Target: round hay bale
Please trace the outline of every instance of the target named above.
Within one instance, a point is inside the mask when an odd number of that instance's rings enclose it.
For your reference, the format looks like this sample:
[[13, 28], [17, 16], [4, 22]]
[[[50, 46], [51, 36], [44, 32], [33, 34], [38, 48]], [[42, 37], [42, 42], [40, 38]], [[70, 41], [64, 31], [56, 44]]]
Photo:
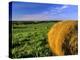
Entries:
[[77, 21], [74, 21], [69, 20], [65, 21], [59, 22], [52, 26], [49, 32], [48, 33], [48, 42], [51, 49], [53, 53], [53, 54], [61, 56], [62, 55], [69, 55], [76, 54], [78, 53], [77, 49], [78, 51], [78, 47], [77, 44], [78, 46], [78, 42], [77, 39], [78, 41], [78, 37], [77, 34], [78, 36], [78, 31], [77, 27], [78, 27]]

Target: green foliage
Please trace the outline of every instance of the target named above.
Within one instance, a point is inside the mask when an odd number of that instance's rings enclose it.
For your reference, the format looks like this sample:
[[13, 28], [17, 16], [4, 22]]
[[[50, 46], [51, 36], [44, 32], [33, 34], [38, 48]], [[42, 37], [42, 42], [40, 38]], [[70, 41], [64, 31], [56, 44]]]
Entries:
[[18, 22], [14, 23], [13, 22], [12, 29], [12, 46], [11, 50], [12, 56], [11, 58], [23, 58], [27, 57], [25, 58], [30, 57], [41, 57], [48, 56], [52, 56], [52, 53], [49, 47], [47, 40], [47, 32], [48, 32], [50, 28], [55, 22], [44, 22], [38, 23], [37, 21], [35, 25], [35, 23], [26, 24], [28, 23], [24, 24], [19, 23], [21, 24], [18, 23], [18, 26], [16, 23]]

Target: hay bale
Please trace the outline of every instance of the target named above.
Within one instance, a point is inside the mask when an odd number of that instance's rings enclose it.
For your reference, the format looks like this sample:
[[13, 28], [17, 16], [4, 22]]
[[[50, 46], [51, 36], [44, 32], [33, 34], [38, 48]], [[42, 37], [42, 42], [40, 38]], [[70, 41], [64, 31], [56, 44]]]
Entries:
[[60, 55], [60, 56], [63, 55], [70, 55], [79, 53], [77, 52], [78, 48], [77, 44], [78, 45], [77, 41], [78, 43], [77, 39], [78, 40], [77, 34], [78, 36], [77, 32], [78, 33], [77, 27], [78, 27], [77, 21], [74, 21], [68, 20], [66, 21], [59, 22], [52, 26], [49, 32], [48, 33], [48, 42], [51, 49], [53, 53], [53, 54]]

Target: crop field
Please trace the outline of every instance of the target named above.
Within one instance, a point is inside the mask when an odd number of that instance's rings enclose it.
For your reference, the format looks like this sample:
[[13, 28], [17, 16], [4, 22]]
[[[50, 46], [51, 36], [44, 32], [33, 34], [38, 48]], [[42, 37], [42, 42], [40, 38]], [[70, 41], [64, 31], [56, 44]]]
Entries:
[[10, 48], [11, 58], [18, 58], [33, 57], [41, 57], [48, 56], [52, 56], [52, 53], [49, 47], [48, 42], [47, 34], [52, 25], [56, 23], [56, 21], [52, 22], [54, 21], [48, 22], [20, 22], [14, 21], [16, 22], [12, 22], [12, 39], [11, 44], [12, 42], [12, 47]]
[[78, 54], [78, 28], [77, 21], [62, 21], [64, 22], [60, 21], [62, 22], [58, 21], [43, 21], [39, 22], [35, 21], [13, 21], [12, 24], [12, 28], [11, 26], [12, 33], [10, 33], [10, 40], [11, 38], [10, 42], [11, 46], [10, 44], [10, 57], [13, 58], [22, 58], [37, 57], [41, 57], [54, 56], [69, 55], [73, 55]]

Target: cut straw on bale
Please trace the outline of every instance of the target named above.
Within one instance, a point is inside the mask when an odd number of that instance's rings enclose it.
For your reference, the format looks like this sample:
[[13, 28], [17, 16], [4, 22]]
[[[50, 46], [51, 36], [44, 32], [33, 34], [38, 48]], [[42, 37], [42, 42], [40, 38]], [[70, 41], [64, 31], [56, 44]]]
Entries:
[[78, 43], [77, 39], [78, 41], [77, 34], [78, 36], [77, 31], [78, 29], [77, 28], [78, 26], [77, 21], [74, 21], [69, 20], [65, 21], [59, 22], [52, 26], [49, 32], [48, 33], [48, 42], [51, 49], [53, 53], [53, 54], [61, 56], [62, 55], [70, 55], [79, 53], [77, 52], [78, 48], [77, 44], [78, 46], [77, 41]]

